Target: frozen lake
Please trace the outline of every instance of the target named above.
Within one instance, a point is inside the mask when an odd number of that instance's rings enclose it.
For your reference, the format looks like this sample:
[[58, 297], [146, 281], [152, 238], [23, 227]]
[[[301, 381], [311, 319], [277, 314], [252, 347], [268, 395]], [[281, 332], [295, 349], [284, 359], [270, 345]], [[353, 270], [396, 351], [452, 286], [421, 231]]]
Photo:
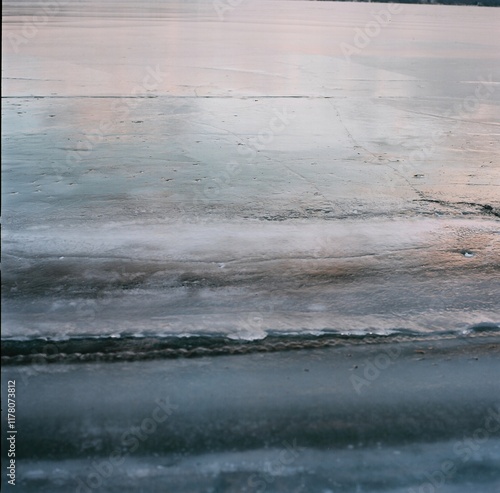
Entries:
[[143, 492], [285, 493], [386, 492], [498, 493], [500, 479], [499, 330], [500, 254], [500, 10], [494, 8], [293, 1], [218, 0], [214, 1], [3, 2], [3, 253], [2, 388], [10, 389], [2, 429], [17, 455], [1, 482], [6, 490], [13, 475], [23, 493]]
[[270, 332], [381, 332], [407, 328], [419, 332], [461, 330], [481, 322], [499, 322], [500, 118], [500, 10], [492, 8], [354, 3], [244, 0], [240, 2], [56, 2], [44, 10], [38, 2], [3, 2], [3, 173], [4, 337], [139, 334], [227, 334], [234, 338], [256, 339]]

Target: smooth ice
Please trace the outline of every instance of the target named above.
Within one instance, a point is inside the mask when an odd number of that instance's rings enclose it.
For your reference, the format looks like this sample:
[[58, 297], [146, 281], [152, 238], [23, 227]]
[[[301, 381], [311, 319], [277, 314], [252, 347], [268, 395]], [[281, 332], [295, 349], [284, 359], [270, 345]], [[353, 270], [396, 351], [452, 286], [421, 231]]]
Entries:
[[61, 3], [43, 17], [36, 2], [4, 2], [3, 35], [3, 179], [4, 337], [137, 333], [181, 334], [222, 332], [238, 338], [258, 338], [270, 331], [388, 331], [404, 327], [419, 331], [463, 329], [480, 322], [499, 322], [498, 299], [500, 185], [500, 63], [500, 10], [492, 8], [442, 6], [290, 1], [192, 2], [129, 2], [122, 0], [102, 3], [89, 1]]

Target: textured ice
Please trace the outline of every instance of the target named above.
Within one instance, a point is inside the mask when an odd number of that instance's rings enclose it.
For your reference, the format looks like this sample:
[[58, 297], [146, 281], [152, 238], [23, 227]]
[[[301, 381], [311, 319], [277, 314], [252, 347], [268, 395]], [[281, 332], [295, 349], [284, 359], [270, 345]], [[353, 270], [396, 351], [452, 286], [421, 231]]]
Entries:
[[[41, 6], [32, 2], [4, 2], [3, 85], [3, 169], [4, 337], [93, 335], [222, 333], [234, 338], [256, 339], [271, 331], [319, 333], [324, 330], [358, 333], [365, 331], [464, 329], [480, 322], [498, 323], [499, 207], [499, 65], [498, 10], [486, 8], [405, 5], [390, 14], [388, 5], [326, 2], [234, 2], [220, 14], [216, 2], [82, 2], [63, 3], [26, 35], [26, 25]], [[391, 19], [360, 49], [355, 38], [382, 12]], [[357, 46], [356, 52], [346, 56], [345, 43]]]

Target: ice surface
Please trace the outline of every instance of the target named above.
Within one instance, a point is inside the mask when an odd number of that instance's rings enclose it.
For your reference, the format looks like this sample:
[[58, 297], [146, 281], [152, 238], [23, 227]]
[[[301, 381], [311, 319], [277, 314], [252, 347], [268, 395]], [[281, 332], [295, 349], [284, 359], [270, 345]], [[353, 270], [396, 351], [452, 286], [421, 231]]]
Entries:
[[[41, 5], [33, 2], [4, 2], [3, 85], [3, 173], [4, 337], [155, 332], [165, 334], [220, 332], [239, 338], [259, 338], [269, 331], [334, 330], [354, 331], [410, 328], [418, 330], [461, 329], [478, 322], [498, 322], [499, 208], [500, 160], [499, 137], [500, 10], [488, 8], [406, 5], [391, 13], [388, 5], [324, 2], [241, 2], [220, 11], [218, 2], [68, 2], [33, 22]], [[379, 21], [379, 31], [362, 48], [356, 38]], [[355, 53], [346, 55], [346, 44], [356, 47]]]

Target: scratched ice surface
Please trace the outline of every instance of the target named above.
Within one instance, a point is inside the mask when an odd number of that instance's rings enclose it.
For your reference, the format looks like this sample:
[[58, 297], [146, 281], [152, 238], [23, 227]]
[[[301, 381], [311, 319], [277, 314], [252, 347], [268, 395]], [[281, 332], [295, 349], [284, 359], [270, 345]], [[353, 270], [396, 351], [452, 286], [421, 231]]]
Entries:
[[236, 338], [259, 338], [270, 332], [385, 332], [404, 328], [422, 332], [465, 329], [480, 322], [498, 323], [500, 178], [499, 122], [500, 86], [500, 10], [490, 8], [401, 5], [391, 13], [387, 4], [286, 1], [198, 2], [65, 2], [27, 28], [40, 7], [38, 2], [4, 2], [3, 57], [3, 169], [4, 337], [134, 334], [179, 334], [224, 333]]

